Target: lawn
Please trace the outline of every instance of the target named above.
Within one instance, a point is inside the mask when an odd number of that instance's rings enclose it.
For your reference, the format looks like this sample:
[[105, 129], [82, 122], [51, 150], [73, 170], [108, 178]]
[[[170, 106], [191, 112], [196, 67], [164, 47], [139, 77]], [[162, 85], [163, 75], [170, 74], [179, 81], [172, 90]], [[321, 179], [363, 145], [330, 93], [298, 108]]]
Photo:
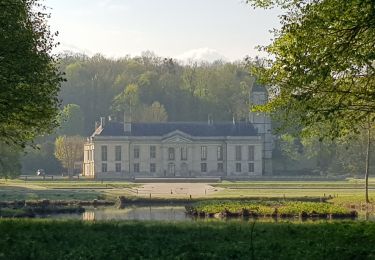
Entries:
[[318, 223], [301, 223], [297, 224], [287, 223], [257, 223], [253, 226], [252, 222], [178, 222], [174, 223], [154, 222], [94, 222], [35, 220], [0, 220], [0, 259], [341, 259], [375, 259], [375, 223], [367, 222]]

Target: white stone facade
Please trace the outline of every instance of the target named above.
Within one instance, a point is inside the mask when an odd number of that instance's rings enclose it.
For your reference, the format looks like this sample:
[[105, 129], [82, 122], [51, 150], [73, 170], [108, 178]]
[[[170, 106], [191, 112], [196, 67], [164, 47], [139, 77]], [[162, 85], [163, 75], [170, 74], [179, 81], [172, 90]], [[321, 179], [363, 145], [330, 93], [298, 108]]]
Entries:
[[263, 169], [262, 157], [263, 143], [260, 136], [228, 137], [193, 137], [179, 131], [175, 131], [164, 136], [156, 137], [136, 137], [126, 136], [122, 137], [100, 136], [93, 138], [85, 144], [84, 165], [84, 176], [93, 176], [100, 174], [112, 174], [127, 177], [143, 177], [147, 176], [154, 177], [183, 177], [206, 176], [243, 176], [262, 175]]

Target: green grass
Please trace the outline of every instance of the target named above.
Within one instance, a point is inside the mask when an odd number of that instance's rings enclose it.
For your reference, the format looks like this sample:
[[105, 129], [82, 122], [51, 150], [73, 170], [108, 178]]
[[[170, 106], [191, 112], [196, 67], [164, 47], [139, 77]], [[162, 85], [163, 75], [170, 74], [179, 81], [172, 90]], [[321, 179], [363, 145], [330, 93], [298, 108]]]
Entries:
[[375, 259], [375, 224], [368, 222], [354, 222], [310, 224], [272, 223], [256, 223], [252, 232], [252, 224], [244, 222], [238, 223], [212, 222], [167, 223], [155, 222], [106, 222], [86, 223], [75, 221], [17, 220], [0, 220], [0, 259], [255, 259]]
[[90, 200], [102, 198], [103, 195], [100, 191], [90, 190], [39, 190], [27, 189], [15, 187], [1, 187], [0, 192], [0, 201], [28, 200], [40, 200], [44, 199], [53, 200]]
[[306, 202], [296, 201], [266, 201], [258, 200], [249, 201], [243, 200], [239, 201], [233, 200], [213, 200], [209, 201], [204, 201], [195, 203], [188, 208], [191, 212], [195, 212], [199, 214], [201, 212], [209, 215], [226, 212], [235, 213], [243, 212], [245, 210], [257, 215], [262, 216], [276, 215], [297, 216], [303, 214], [312, 215], [316, 214], [323, 215], [350, 215], [350, 210], [342, 206], [336, 205], [329, 203]]

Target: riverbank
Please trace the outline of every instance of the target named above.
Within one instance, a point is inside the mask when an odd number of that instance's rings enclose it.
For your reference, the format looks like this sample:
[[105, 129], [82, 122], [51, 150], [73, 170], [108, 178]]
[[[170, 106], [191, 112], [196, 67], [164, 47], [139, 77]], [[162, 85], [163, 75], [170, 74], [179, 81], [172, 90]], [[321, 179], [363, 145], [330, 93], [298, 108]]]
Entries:
[[243, 223], [197, 222], [189, 223], [185, 222], [173, 223], [151, 222], [94, 222], [33, 220], [0, 220], [0, 258], [7, 259], [112, 259], [140, 258], [153, 259], [190, 259], [194, 258], [215, 259], [373, 259], [375, 255], [375, 223], [365, 222], [321, 223], [317, 224], [265, 223]]

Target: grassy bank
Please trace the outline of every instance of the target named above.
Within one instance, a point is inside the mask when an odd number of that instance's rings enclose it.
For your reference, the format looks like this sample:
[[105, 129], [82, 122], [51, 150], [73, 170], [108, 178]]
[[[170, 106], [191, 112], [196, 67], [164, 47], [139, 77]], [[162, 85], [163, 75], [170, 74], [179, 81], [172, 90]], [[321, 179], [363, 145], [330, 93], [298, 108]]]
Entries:
[[186, 207], [187, 211], [192, 215], [206, 216], [235, 217], [246, 216], [263, 217], [304, 217], [302, 218], [313, 217], [330, 218], [355, 217], [356, 213], [351, 211], [345, 207], [328, 203], [307, 202], [295, 201], [260, 201], [262, 200], [255, 201], [237, 200], [239, 201], [231, 200], [213, 200], [211, 201], [206, 201], [198, 202]]
[[215, 222], [185, 223], [128, 222], [88, 223], [70, 221], [20, 220], [0, 220], [0, 259], [142, 259], [269, 259], [374, 259], [375, 223], [361, 223], [345, 222], [341, 224], [328, 223], [318, 224], [280, 224], [256, 223], [252, 232], [252, 223], [221, 223]]

